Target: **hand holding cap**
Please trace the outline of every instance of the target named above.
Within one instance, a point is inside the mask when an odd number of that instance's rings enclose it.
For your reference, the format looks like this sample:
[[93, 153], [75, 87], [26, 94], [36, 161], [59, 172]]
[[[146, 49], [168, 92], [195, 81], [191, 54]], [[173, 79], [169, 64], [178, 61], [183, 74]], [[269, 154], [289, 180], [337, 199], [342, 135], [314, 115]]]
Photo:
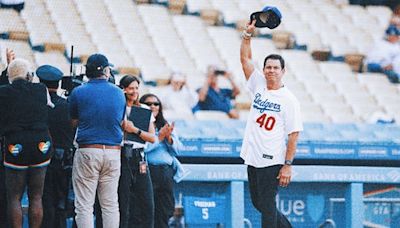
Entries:
[[274, 29], [274, 28], [278, 27], [281, 22], [282, 15], [278, 8], [271, 6], [266, 6], [260, 11], [252, 13], [250, 17], [250, 21], [255, 20], [256, 20], [255, 27], [261, 28], [266, 27], [270, 29]]

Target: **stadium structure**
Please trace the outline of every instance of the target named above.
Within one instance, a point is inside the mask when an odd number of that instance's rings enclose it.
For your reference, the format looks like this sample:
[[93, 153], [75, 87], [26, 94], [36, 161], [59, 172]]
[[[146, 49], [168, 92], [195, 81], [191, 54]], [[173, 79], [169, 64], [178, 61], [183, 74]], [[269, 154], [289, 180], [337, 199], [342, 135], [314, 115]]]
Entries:
[[[260, 10], [266, 5], [277, 6], [282, 13], [282, 24], [274, 30], [260, 29], [252, 40], [253, 59], [259, 68], [268, 53], [277, 53], [285, 58], [288, 67], [283, 81], [300, 100], [305, 130], [301, 134], [293, 168], [293, 181], [288, 189], [282, 189], [277, 198], [277, 206], [289, 219], [296, 228], [326, 227], [367, 228], [400, 228], [400, 125], [400, 86], [390, 82], [384, 74], [367, 72], [363, 60], [376, 40], [382, 39], [393, 11], [385, 5], [352, 5], [346, 0], [128, 0], [26, 0], [24, 9], [19, 13], [11, 9], [0, 9], [0, 44], [2, 69], [6, 66], [5, 49], [12, 48], [18, 57], [27, 59], [36, 65], [49, 64], [59, 67], [66, 74], [80, 74], [89, 55], [98, 52], [104, 54], [115, 66], [116, 84], [123, 74], [136, 74], [145, 83], [141, 93], [150, 92], [157, 94], [169, 79], [171, 72], [179, 71], [188, 76], [187, 81], [192, 88], [200, 88], [204, 82], [206, 67], [211, 64], [230, 71], [242, 90], [240, 95], [233, 101], [240, 114], [240, 120], [231, 120], [223, 113], [212, 111], [199, 111], [193, 114], [187, 114], [165, 111], [167, 119], [176, 123], [176, 132], [185, 145], [179, 156], [189, 174], [175, 188], [177, 210], [183, 208], [185, 224], [189, 227], [260, 227], [260, 215], [251, 204], [247, 183], [246, 169], [239, 155], [246, 120], [251, 101], [244, 85], [245, 81], [239, 58], [240, 34], [251, 13]], [[71, 58], [70, 45], [74, 45], [74, 54]], [[221, 83], [229, 88], [229, 83]], [[71, 59], [74, 65], [70, 70]]]

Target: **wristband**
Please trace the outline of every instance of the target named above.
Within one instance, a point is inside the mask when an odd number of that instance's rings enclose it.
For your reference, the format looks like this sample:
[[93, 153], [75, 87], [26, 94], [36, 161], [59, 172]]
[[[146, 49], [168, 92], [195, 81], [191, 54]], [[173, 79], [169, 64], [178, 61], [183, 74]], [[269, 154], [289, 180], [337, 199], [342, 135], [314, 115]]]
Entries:
[[241, 35], [242, 38], [247, 40], [251, 38], [252, 34], [247, 32], [248, 31], [244, 30], [243, 31]]
[[136, 134], [139, 136], [141, 135], [142, 131], [141, 132], [140, 128]]
[[284, 164], [286, 165], [290, 165], [288, 166], [292, 165], [292, 161], [290, 160], [285, 160]]

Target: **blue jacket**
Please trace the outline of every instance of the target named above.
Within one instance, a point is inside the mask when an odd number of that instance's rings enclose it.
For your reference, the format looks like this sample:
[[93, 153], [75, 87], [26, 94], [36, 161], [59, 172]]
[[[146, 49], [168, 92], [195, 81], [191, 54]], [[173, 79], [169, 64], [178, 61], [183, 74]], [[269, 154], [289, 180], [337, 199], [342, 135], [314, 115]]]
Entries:
[[[177, 183], [181, 181], [188, 173], [184, 170], [182, 165], [176, 157], [178, 154], [179, 150], [183, 145], [177, 136], [172, 135], [173, 143], [172, 145], [168, 143], [166, 139], [162, 141], [157, 141], [154, 143], [149, 143], [145, 151], [147, 160], [150, 165], [171, 165], [175, 171], [174, 179]], [[158, 137], [158, 132], [156, 134]]]

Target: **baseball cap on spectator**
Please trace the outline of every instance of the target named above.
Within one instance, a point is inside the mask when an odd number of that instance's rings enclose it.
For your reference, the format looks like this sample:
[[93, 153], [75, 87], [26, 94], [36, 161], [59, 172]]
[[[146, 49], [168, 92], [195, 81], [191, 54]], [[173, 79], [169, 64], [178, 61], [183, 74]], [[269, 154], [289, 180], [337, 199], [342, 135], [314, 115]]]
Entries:
[[391, 35], [396, 36], [400, 36], [400, 31], [396, 26], [392, 25], [390, 25], [386, 30], [386, 35], [390, 36]]
[[53, 66], [49, 65], [42, 65], [36, 70], [36, 74], [41, 82], [45, 84], [47, 87], [52, 88], [58, 88], [59, 81], [62, 79], [63, 73], [61, 70]]
[[114, 65], [110, 63], [109, 62], [107, 58], [104, 55], [100, 54], [97, 53], [90, 56], [89, 57], [86, 64], [86, 74], [89, 78], [90, 77], [94, 74], [96, 74], [96, 75], [100, 72], [101, 72], [107, 67], [113, 67]]
[[9, 64], [7, 72], [8, 74], [8, 79], [10, 83], [17, 79], [28, 79], [28, 76], [31, 76], [31, 65], [27, 60], [20, 58], [16, 58]]

